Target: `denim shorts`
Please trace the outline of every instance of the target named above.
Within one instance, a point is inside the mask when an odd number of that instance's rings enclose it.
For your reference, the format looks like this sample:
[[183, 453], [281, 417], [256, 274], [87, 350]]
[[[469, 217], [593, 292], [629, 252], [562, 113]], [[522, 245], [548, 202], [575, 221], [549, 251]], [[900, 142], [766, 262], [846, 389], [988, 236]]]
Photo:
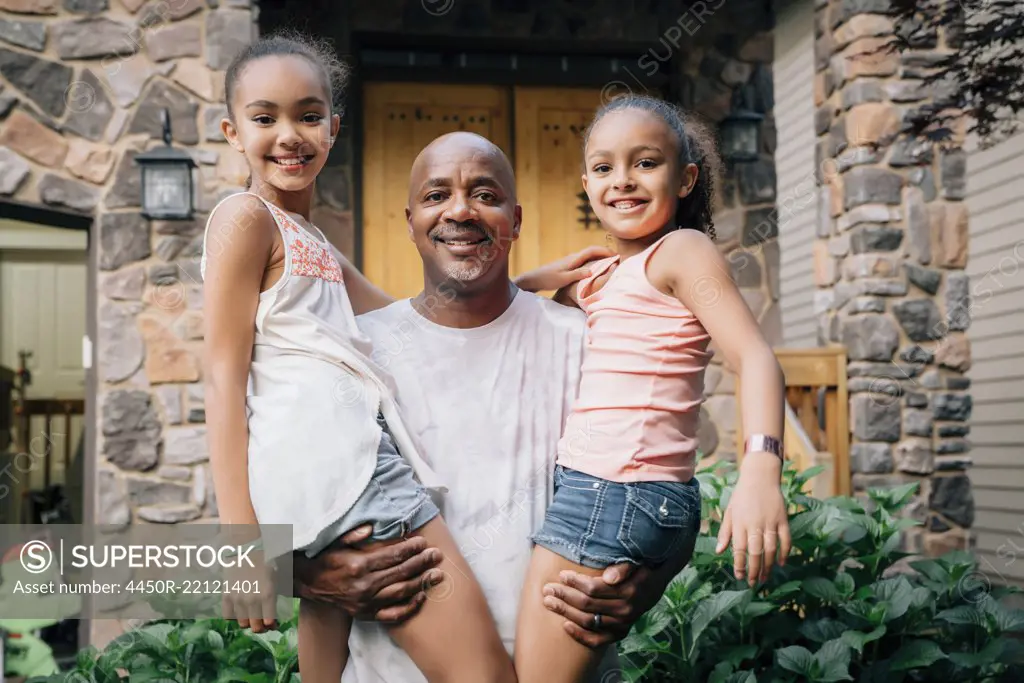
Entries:
[[674, 558], [691, 557], [700, 530], [701, 506], [699, 483], [695, 477], [688, 482], [648, 482], [622, 483], [605, 480], [557, 465], [555, 469], [554, 496], [541, 529], [532, 537], [533, 541], [578, 565], [598, 569], [625, 562], [654, 567]]
[[382, 436], [378, 450], [376, 467], [369, 483], [352, 507], [338, 520], [320, 532], [311, 544], [298, 549], [309, 557], [314, 556], [344, 534], [360, 526], [372, 524], [372, 531], [368, 541], [384, 541], [402, 538], [425, 525], [441, 513], [427, 491], [415, 477], [413, 469], [399, 453], [382, 415], [378, 414], [377, 420], [382, 428]]

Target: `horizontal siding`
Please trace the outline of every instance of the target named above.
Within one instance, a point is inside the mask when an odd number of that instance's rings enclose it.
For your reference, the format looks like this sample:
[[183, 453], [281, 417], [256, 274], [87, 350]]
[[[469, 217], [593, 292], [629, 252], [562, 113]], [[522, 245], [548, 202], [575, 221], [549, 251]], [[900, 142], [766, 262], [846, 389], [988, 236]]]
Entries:
[[1024, 307], [1020, 306], [1024, 292], [1024, 165], [1019, 161], [1024, 152], [1024, 135], [1019, 135], [992, 148], [972, 151], [968, 158], [968, 191], [966, 200], [970, 216], [970, 248], [967, 269], [972, 297], [970, 337], [973, 363], [969, 373], [973, 405], [970, 436], [973, 466], [970, 470], [976, 509], [973, 531], [980, 568], [995, 581], [1024, 585], [1024, 557], [1016, 559], [1017, 549], [1024, 548]]
[[817, 191], [814, 175], [814, 114], [813, 91], [814, 66], [813, 53], [813, 4], [808, 0], [797, 0], [789, 3], [777, 3], [773, 71], [776, 126], [778, 142], [775, 155], [779, 220], [780, 268], [780, 304], [783, 328], [783, 345], [793, 347], [817, 346], [817, 325], [813, 310], [813, 294], [812, 247], [815, 234]]

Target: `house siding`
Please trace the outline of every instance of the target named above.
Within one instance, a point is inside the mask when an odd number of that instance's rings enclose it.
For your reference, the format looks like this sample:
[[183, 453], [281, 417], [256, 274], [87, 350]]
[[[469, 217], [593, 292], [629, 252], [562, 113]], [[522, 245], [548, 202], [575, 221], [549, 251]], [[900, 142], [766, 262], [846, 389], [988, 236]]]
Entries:
[[1024, 561], [1016, 561], [1016, 554], [1024, 544], [1024, 460], [1020, 457], [1024, 444], [1024, 310], [1019, 303], [1024, 290], [1024, 166], [1019, 162], [1024, 153], [1024, 133], [985, 150], [976, 149], [968, 155], [967, 202], [970, 213], [970, 257], [967, 267], [972, 298], [970, 336], [973, 363], [970, 372], [974, 405], [970, 436], [974, 466], [970, 471], [976, 505], [975, 548], [982, 568], [996, 581], [1024, 585]]
[[782, 343], [785, 347], [817, 346], [817, 326], [813, 303], [814, 293], [812, 248], [814, 243], [816, 216], [814, 105], [813, 97], [814, 57], [813, 3], [801, 0], [791, 1], [780, 0], [776, 5], [777, 19], [775, 31], [773, 80], [776, 103], [775, 112], [778, 143], [775, 153], [779, 239], [781, 255], [780, 272]]

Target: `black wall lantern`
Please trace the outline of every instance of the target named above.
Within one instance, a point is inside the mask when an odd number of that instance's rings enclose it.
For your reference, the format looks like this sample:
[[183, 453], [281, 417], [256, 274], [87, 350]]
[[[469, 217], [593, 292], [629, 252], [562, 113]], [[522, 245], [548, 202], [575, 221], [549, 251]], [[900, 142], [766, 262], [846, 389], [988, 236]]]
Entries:
[[168, 109], [161, 111], [164, 146], [155, 148], [136, 156], [135, 161], [141, 167], [142, 215], [151, 220], [191, 220], [193, 212], [193, 170], [197, 166], [188, 152], [172, 147], [170, 115]]
[[733, 98], [732, 109], [729, 115], [720, 122], [721, 149], [722, 154], [727, 162], [749, 162], [758, 160], [761, 145], [760, 134], [763, 115], [747, 109], [737, 91]]

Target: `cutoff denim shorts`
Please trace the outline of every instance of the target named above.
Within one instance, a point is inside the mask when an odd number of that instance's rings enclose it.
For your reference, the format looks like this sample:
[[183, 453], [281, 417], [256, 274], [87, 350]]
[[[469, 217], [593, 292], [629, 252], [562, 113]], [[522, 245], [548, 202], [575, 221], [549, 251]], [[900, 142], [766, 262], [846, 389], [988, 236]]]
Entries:
[[382, 415], [378, 413], [377, 420], [382, 428], [382, 434], [377, 456], [377, 465], [369, 483], [352, 507], [338, 520], [320, 532], [311, 544], [298, 549], [309, 557], [313, 557], [344, 534], [366, 524], [372, 524], [373, 528], [368, 541], [372, 542], [399, 539], [424, 526], [441, 513], [427, 491], [415, 477], [413, 469], [400, 454]]
[[581, 566], [598, 569], [627, 562], [643, 566], [655, 567], [673, 558], [691, 558], [700, 529], [701, 505], [699, 483], [695, 477], [686, 483], [645, 481], [632, 483], [612, 482], [557, 465], [555, 470], [553, 499], [541, 529], [532, 538], [533, 542]]

